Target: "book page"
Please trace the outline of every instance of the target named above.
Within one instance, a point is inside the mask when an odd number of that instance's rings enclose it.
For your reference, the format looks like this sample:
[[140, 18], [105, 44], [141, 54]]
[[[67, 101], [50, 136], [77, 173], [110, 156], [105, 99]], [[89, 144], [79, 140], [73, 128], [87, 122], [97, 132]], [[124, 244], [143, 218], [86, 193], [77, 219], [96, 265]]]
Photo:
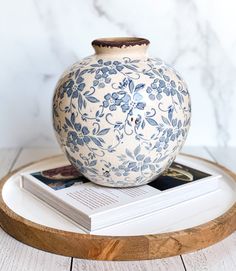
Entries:
[[148, 188], [144, 187], [130, 188], [115, 189], [111, 188], [104, 188], [100, 189], [99, 190], [97, 186], [89, 186], [91, 187], [86, 186], [81, 189], [78, 189], [74, 191], [68, 192], [65, 194], [70, 197], [91, 210], [94, 210], [108, 206], [116, 205], [120, 203], [125, 201], [128, 202], [132, 202], [134, 198], [135, 199], [139, 199], [146, 195], [150, 196], [151, 192], [153, 189]]
[[65, 203], [87, 215], [95, 214], [101, 212], [122, 206], [123, 207], [130, 204], [144, 200], [178, 187], [203, 179], [211, 177], [211, 175], [193, 168], [174, 162], [170, 168], [154, 181], [146, 185], [137, 187], [127, 188], [112, 188], [100, 186], [92, 183], [70, 165], [34, 173], [31, 174], [30, 178], [31, 182], [45, 190], [53, 196], [55, 201], [60, 199], [60, 206]]
[[104, 210], [121, 206], [143, 199], [148, 198], [152, 196], [157, 195], [160, 191], [150, 186], [145, 186], [130, 188], [112, 188], [102, 187], [95, 184], [89, 182], [81, 185], [77, 185], [68, 188], [64, 190], [60, 190], [56, 191], [57, 196], [68, 202], [77, 208], [82, 209], [85, 213], [89, 214], [93, 214]]

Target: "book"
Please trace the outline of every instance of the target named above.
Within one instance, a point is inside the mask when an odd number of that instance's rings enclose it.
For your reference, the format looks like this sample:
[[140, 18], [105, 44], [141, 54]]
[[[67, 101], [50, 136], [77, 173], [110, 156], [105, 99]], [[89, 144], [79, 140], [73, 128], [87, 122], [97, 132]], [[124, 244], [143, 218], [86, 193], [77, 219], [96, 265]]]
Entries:
[[159, 177], [150, 183], [142, 186], [127, 188], [114, 188], [99, 186], [89, 181], [72, 166], [67, 164], [63, 166], [56, 168], [42, 170], [38, 172], [26, 173], [21, 173], [21, 187], [26, 190], [44, 202], [49, 205], [84, 229], [86, 232], [93, 233], [102, 228], [106, 227], [161, 210], [169, 207], [214, 191], [218, 189], [218, 180], [220, 176], [202, 170], [198, 168], [176, 161]]

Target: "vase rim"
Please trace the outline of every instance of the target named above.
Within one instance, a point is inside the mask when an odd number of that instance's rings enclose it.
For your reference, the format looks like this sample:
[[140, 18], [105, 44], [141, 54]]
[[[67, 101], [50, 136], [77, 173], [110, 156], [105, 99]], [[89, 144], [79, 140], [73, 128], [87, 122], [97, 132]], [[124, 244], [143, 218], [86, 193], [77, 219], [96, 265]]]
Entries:
[[148, 39], [137, 37], [112, 37], [108, 38], [102, 38], [96, 39], [92, 41], [92, 46], [105, 47], [110, 47], [110, 48], [114, 47], [118, 47], [118, 48], [141, 45], [149, 45], [150, 41]]

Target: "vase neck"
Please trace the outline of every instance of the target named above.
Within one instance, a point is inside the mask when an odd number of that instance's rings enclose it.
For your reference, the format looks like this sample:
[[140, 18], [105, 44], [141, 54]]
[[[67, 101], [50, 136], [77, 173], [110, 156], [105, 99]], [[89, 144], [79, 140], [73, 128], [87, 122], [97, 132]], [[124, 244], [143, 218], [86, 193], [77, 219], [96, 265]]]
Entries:
[[96, 55], [102, 55], [107, 56], [110, 58], [134, 57], [136, 56], [139, 58], [147, 58], [147, 50], [150, 42], [146, 39], [142, 38], [130, 37], [120, 37], [115, 38], [107, 38], [97, 39], [92, 42], [92, 46], [93, 46], [96, 53]]

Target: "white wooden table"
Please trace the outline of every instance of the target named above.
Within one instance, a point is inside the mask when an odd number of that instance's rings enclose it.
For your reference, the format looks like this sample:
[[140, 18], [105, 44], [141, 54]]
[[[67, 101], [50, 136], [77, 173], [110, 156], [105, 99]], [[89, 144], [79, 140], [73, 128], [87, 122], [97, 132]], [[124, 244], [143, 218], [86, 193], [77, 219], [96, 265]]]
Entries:
[[[236, 271], [236, 232], [223, 241], [211, 247], [192, 253], [160, 260], [121, 262], [95, 261], [77, 259], [56, 255], [38, 250], [30, 247], [19, 242], [14, 239], [7, 234], [0, 228], [0, 271], [78, 271], [94, 271], [98, 270], [117, 271], [153, 271], [164, 270], [177, 271], [188, 270]], [[45, 148], [22, 148], [18, 149], [0, 149], [0, 177], [22, 165], [42, 158], [60, 153], [59, 149]], [[222, 164], [236, 172], [236, 148], [228, 148], [186, 147], [182, 152], [193, 154]]]

